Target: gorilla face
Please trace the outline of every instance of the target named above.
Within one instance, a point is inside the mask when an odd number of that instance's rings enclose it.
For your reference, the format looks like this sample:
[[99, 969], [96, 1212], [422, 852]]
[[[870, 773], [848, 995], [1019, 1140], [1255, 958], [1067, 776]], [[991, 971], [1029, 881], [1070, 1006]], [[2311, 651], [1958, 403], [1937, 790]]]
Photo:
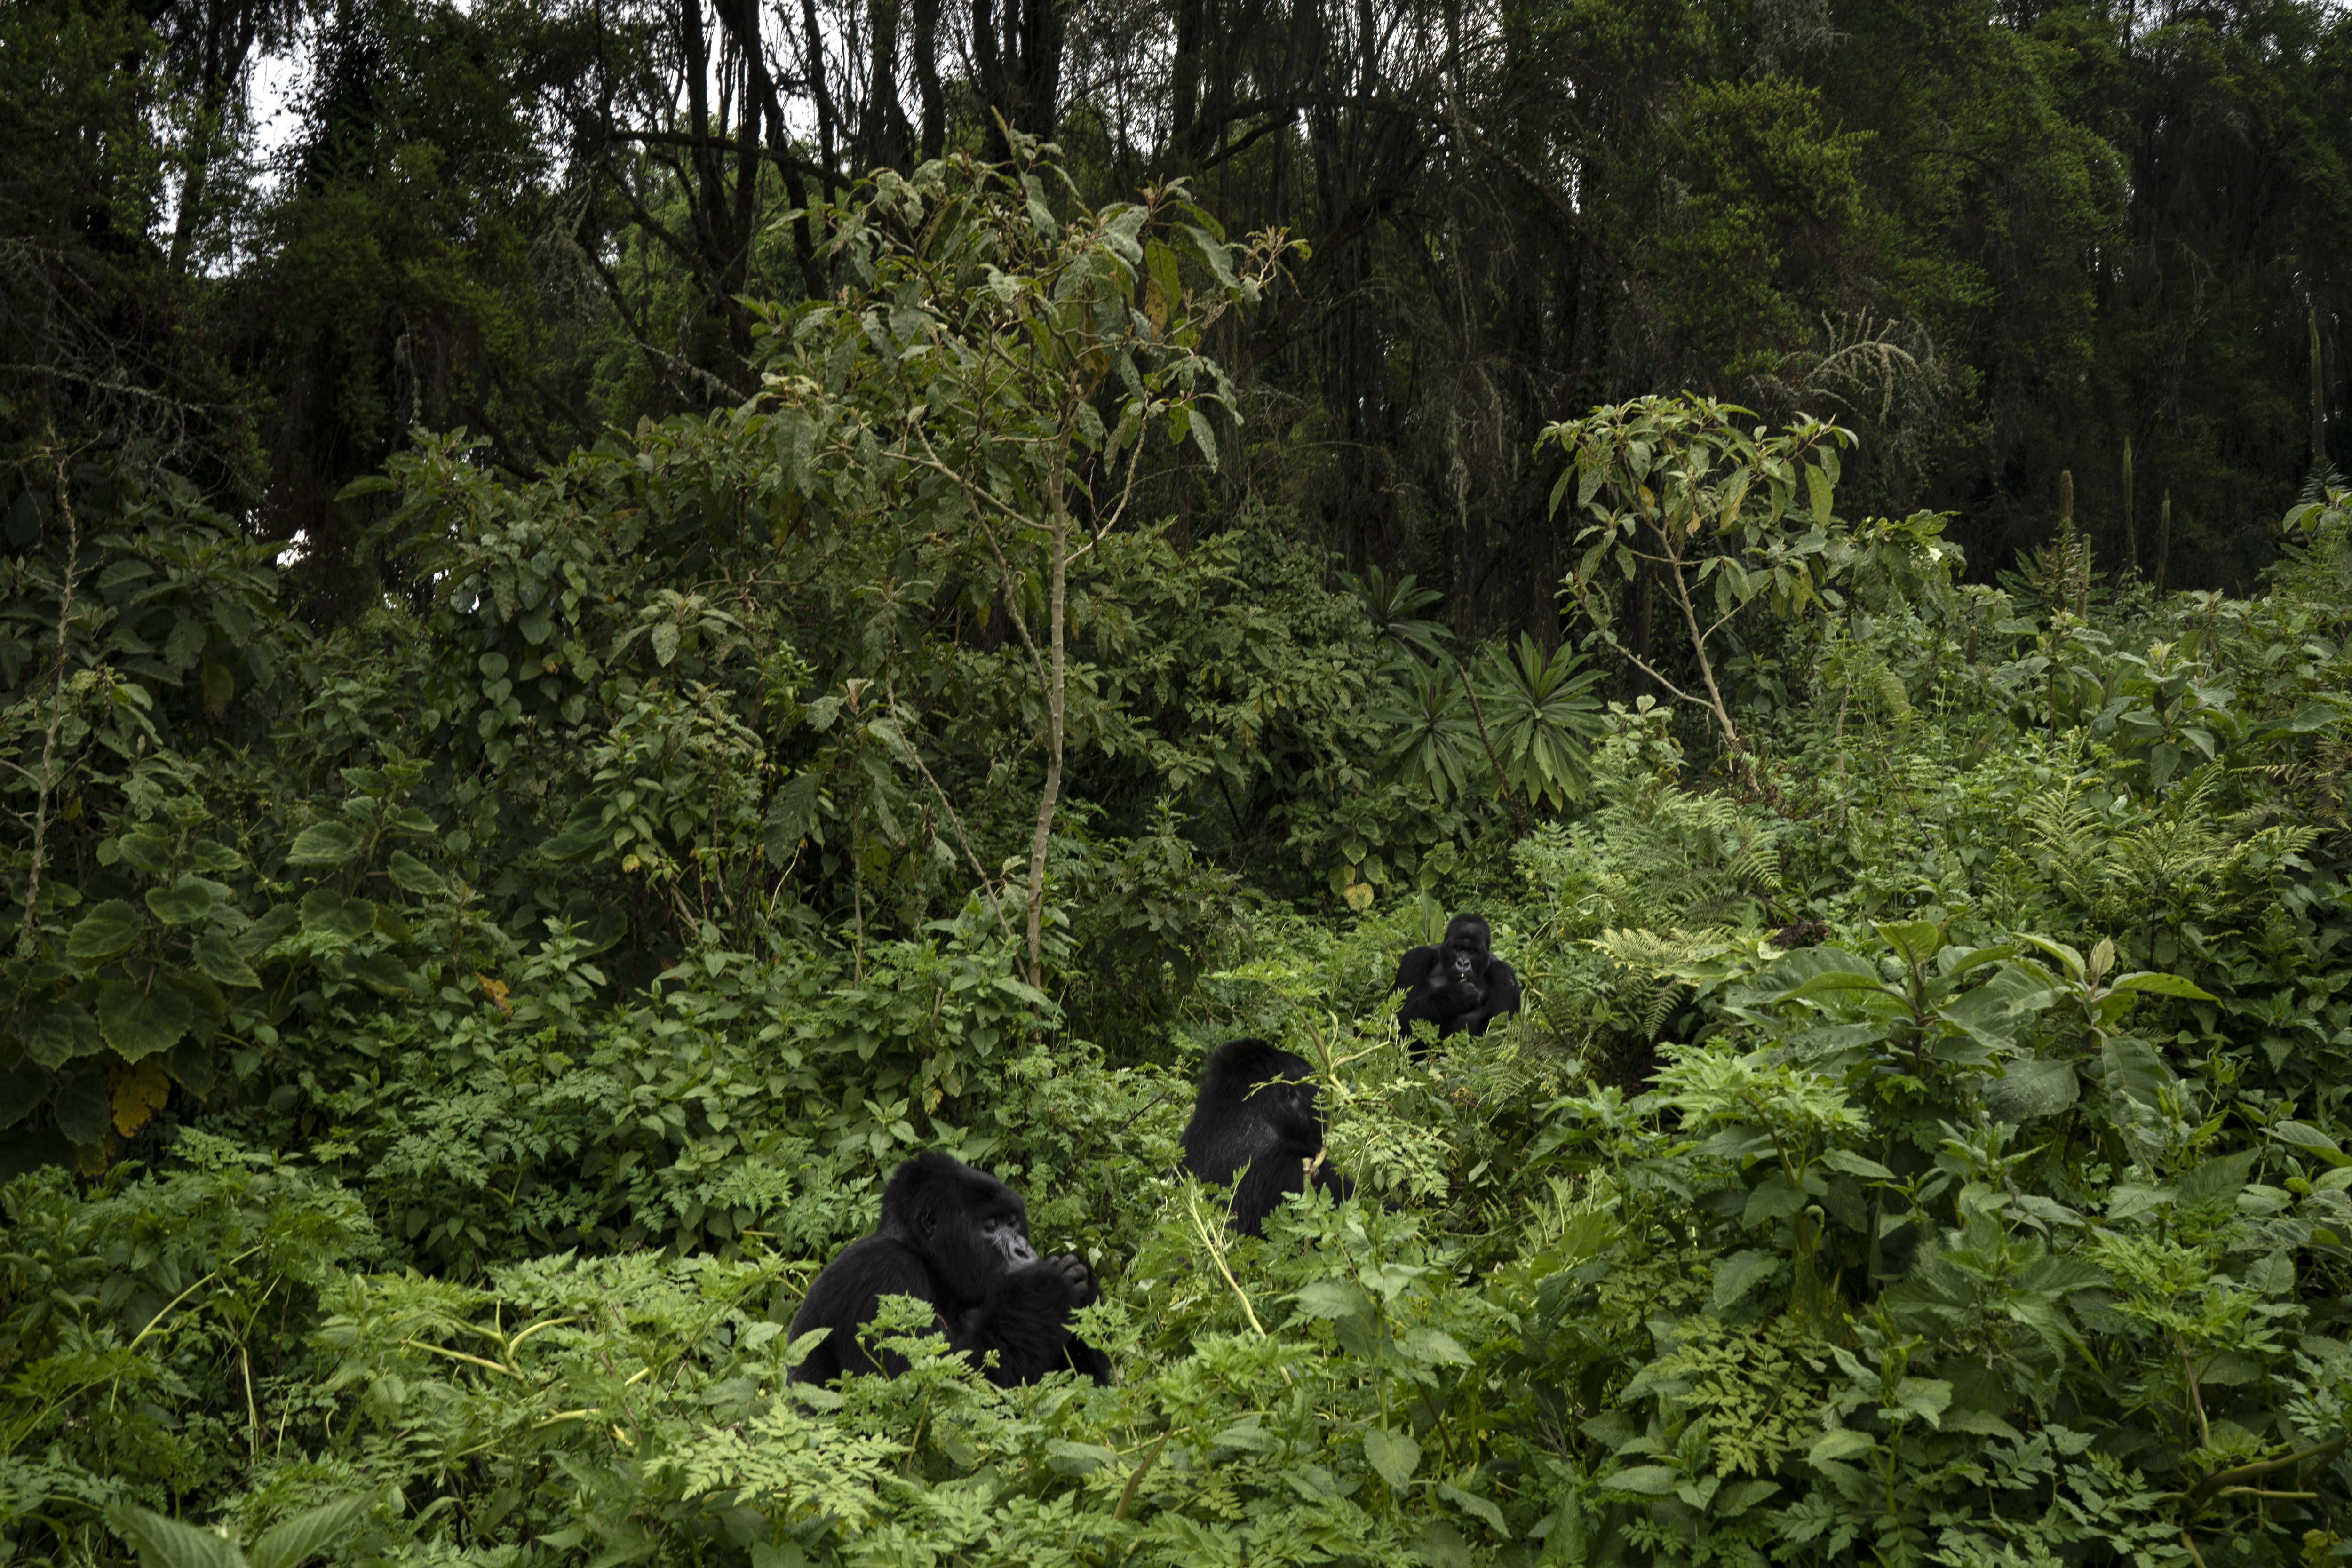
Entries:
[[1018, 1214], [1001, 1214], [985, 1216], [981, 1223], [982, 1239], [995, 1248], [1008, 1268], [1036, 1262], [1037, 1256], [1026, 1236], [1022, 1218]]
[[941, 1155], [926, 1156], [901, 1170], [916, 1174], [885, 1199], [885, 1224], [906, 1230], [940, 1274], [969, 1289], [975, 1282], [1003, 1275], [1038, 1261], [1027, 1232], [1025, 1205], [1018, 1194], [997, 1178]]
[[1427, 982], [1432, 994], [1443, 995], [1449, 1005], [1456, 1011], [1470, 1008], [1486, 1000], [1486, 989], [1482, 976], [1484, 963], [1483, 944], [1465, 933], [1444, 945], [1441, 962], [1433, 966]]

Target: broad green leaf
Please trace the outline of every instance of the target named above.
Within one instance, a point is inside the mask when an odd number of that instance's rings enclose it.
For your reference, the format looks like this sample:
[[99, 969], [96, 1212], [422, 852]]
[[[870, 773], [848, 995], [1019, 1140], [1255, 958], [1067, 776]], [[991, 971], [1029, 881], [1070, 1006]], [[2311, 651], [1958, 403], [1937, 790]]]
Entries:
[[250, 959], [272, 947], [298, 923], [299, 914], [297, 906], [289, 903], [274, 905], [258, 919], [236, 935], [233, 944], [239, 954]]
[[2139, 1183], [2121, 1182], [2110, 1189], [2105, 1212], [2109, 1221], [2119, 1221], [2172, 1202], [2175, 1195], [2171, 1187], [2151, 1187]]
[[159, 984], [147, 992], [130, 981], [109, 981], [100, 985], [97, 1011], [98, 1020], [106, 1042], [128, 1063], [170, 1048], [196, 1023], [195, 1008], [186, 994], [174, 987]]
[[212, 840], [197, 840], [189, 847], [188, 862], [196, 871], [215, 874], [236, 870], [244, 864], [243, 857], [236, 851]]
[[359, 847], [359, 834], [355, 828], [346, 823], [329, 821], [316, 824], [303, 830], [297, 837], [287, 857], [289, 864], [310, 866], [336, 866], [347, 861]]
[[217, 659], [206, 658], [200, 663], [199, 671], [204, 707], [207, 716], [215, 719], [220, 718], [235, 697], [236, 686], [234, 674], [226, 664]]
[[1075, 1442], [1065, 1439], [1052, 1439], [1046, 1443], [1045, 1451], [1048, 1467], [1060, 1475], [1076, 1477], [1092, 1474], [1106, 1464], [1117, 1462], [1120, 1457], [1116, 1450], [1098, 1445]]
[[1480, 1559], [1473, 1553], [1458, 1530], [1451, 1521], [1441, 1518], [1430, 1518], [1423, 1523], [1418, 1543], [1419, 1559], [1424, 1568], [1476, 1568]]
[[20, 1040], [26, 1056], [42, 1068], [54, 1069], [77, 1058], [92, 1055], [103, 1048], [104, 1042], [97, 1021], [80, 1003], [68, 1001], [52, 1007], [26, 1028]]
[[1665, 1496], [1673, 1493], [1679, 1479], [1678, 1472], [1664, 1465], [1647, 1465], [1629, 1468], [1603, 1477], [1601, 1483], [1604, 1488], [1646, 1496]]
[[1876, 988], [1885, 984], [1874, 963], [1837, 948], [1816, 946], [1791, 951], [1757, 978], [1755, 994], [1759, 1000], [1783, 1000], [1795, 995], [1807, 983], [1831, 975], [1850, 976], [1854, 983]]
[[2174, 1181], [2175, 1201], [2181, 1205], [2232, 1200], [2245, 1186], [2261, 1151], [2249, 1149], [2204, 1160]]
[[2271, 1124], [2267, 1130], [2272, 1137], [2293, 1147], [2318, 1155], [2326, 1164], [2337, 1167], [2352, 1166], [2352, 1154], [2346, 1153], [2336, 1140], [2321, 1130], [2301, 1121], [2286, 1121]]
[[1850, 1458], [1871, 1453], [1876, 1447], [1874, 1440], [1867, 1433], [1847, 1428], [1841, 1428], [1825, 1434], [1808, 1449], [1807, 1458], [1815, 1463]]
[[1346, 1281], [1327, 1279], [1313, 1282], [1293, 1298], [1304, 1314], [1317, 1319], [1330, 1320], [1366, 1314], [1368, 1301], [1360, 1287]]
[[257, 989], [261, 983], [228, 936], [217, 927], [211, 927], [199, 934], [194, 943], [193, 957], [197, 969], [221, 985]]
[[385, 997], [402, 997], [413, 994], [415, 978], [389, 953], [375, 952], [354, 956], [347, 961], [347, 972], [370, 989]]
[[2024, 933], [2018, 939], [2040, 949], [2060, 962], [2068, 978], [2080, 983], [2085, 973], [2085, 963], [2080, 952], [2068, 945], [2037, 934]]
[[1933, 922], [1921, 921], [1882, 922], [1876, 926], [1877, 933], [1906, 961], [1924, 965], [1936, 955], [1942, 942], [1942, 931]]
[[1439, 1495], [1479, 1519], [1502, 1541], [1511, 1541], [1513, 1537], [1499, 1509], [1494, 1502], [1446, 1483], [1440, 1483], [1436, 1489]]
[[1189, 431], [1212, 474], [1218, 470], [1220, 458], [1218, 446], [1205, 410], [1195, 410], [1190, 423]]
[[2142, 992], [2190, 1000], [2212, 1002], [2219, 999], [2184, 978], [2165, 973], [2141, 972], [2122, 976], [2114, 983], [2112, 989], [2120, 992]]
[[1874, 972], [1866, 973], [1843, 970], [1832, 970], [1815, 975], [1777, 998], [1782, 1000], [1801, 1000], [1819, 995], [1845, 992], [1872, 992], [1891, 995], [1895, 994]]
[[1750, 1229], [1788, 1218], [1801, 1210], [1809, 1195], [1801, 1189], [1789, 1186], [1777, 1173], [1760, 1183], [1749, 1194], [1742, 1218], [1743, 1226]]
[[446, 890], [446, 884], [440, 875], [404, 850], [393, 849], [386, 858], [385, 870], [392, 880], [405, 891], [424, 897], [438, 896]]
[[66, 953], [69, 960], [88, 966], [121, 955], [133, 945], [143, 929], [143, 921], [137, 909], [126, 900], [111, 900], [94, 906], [68, 932]]
[[2057, 1297], [2085, 1289], [2103, 1288], [2111, 1283], [2105, 1272], [2096, 1265], [2076, 1255], [2047, 1255], [2022, 1271], [2017, 1278], [2017, 1286], [2023, 1290]]
[[649, 642], [658, 666], [667, 668], [675, 658], [680, 644], [680, 631], [676, 620], [665, 620], [655, 624], [649, 634]]
[[246, 1568], [246, 1560], [232, 1542], [213, 1531], [174, 1521], [135, 1505], [118, 1504], [107, 1509], [108, 1521], [134, 1547], [143, 1568]]
[[210, 913], [215, 902], [212, 891], [200, 882], [189, 880], [173, 889], [151, 889], [144, 895], [144, 902], [157, 919], [170, 925], [192, 924]]
[[373, 901], [361, 898], [347, 899], [331, 888], [313, 888], [301, 900], [299, 919], [304, 931], [345, 943], [354, 942], [373, 928], [374, 917]]
[[111, 1120], [111, 1108], [106, 1089], [106, 1072], [96, 1064], [88, 1064], [74, 1077], [58, 1088], [51, 1103], [58, 1129], [74, 1144], [85, 1146], [96, 1145], [105, 1137]]
[[1898, 1412], [1918, 1419], [1925, 1419], [1932, 1426], [1940, 1426], [1942, 1415], [1951, 1403], [1953, 1386], [1948, 1381], [1906, 1376], [1900, 1380], [1895, 1391], [1893, 1410], [1881, 1412], [1890, 1416]]
[[14, 1127], [47, 1101], [50, 1092], [49, 1075], [26, 1058], [19, 1061], [14, 1068], [0, 1072], [0, 1133]]
[[1367, 1460], [1392, 1489], [1402, 1489], [1408, 1484], [1423, 1456], [1419, 1444], [1407, 1434], [1382, 1428], [1372, 1428], [1363, 1434], [1363, 1447]]
[[1894, 1173], [1885, 1165], [1845, 1149], [1833, 1148], [1824, 1152], [1822, 1163], [1832, 1169], [1871, 1180], [1892, 1181], [1895, 1179]]
[[1408, 1358], [1423, 1365], [1471, 1365], [1471, 1359], [1456, 1340], [1444, 1331], [1432, 1327], [1424, 1327], [1406, 1335], [1398, 1347]]
[[2019, 1125], [2035, 1118], [2053, 1114], [2074, 1103], [2080, 1096], [2080, 1080], [2074, 1066], [2063, 1061], [2036, 1059], [2010, 1062], [2003, 1076], [1984, 1080], [1983, 1090], [1987, 1110], [1999, 1121]]
[[2149, 1043], [2131, 1037], [2111, 1037], [2102, 1042], [2101, 1061], [2105, 1087], [2110, 1095], [2126, 1096], [2144, 1106], [2153, 1108], [2158, 1104], [2160, 1095], [2176, 1082], [2172, 1070]]

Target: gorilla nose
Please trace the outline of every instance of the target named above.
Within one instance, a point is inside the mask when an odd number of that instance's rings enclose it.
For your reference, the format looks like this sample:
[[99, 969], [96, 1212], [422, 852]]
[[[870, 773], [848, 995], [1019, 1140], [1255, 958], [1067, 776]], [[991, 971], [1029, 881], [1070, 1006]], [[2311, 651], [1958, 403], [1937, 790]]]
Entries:
[[1037, 1256], [1029, 1241], [1016, 1233], [1007, 1232], [1000, 1239], [1000, 1245], [1008, 1261], [1013, 1264], [1025, 1264], [1036, 1261]]

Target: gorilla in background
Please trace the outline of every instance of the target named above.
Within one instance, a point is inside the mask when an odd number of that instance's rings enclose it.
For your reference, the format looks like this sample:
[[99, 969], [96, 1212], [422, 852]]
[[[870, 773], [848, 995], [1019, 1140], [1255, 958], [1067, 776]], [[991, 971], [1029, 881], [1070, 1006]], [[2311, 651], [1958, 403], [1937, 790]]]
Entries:
[[1416, 946], [1402, 956], [1393, 989], [1410, 992], [1398, 1016], [1410, 1039], [1412, 1020], [1425, 1019], [1436, 1024], [1440, 1039], [1457, 1034], [1480, 1035], [1493, 1018], [1517, 1012], [1521, 989], [1509, 963], [1491, 955], [1489, 925], [1482, 917], [1465, 914], [1453, 918], [1440, 944]]
[[1322, 1162], [1326, 1131], [1312, 1067], [1305, 1059], [1255, 1038], [1241, 1038], [1219, 1047], [1206, 1063], [1192, 1118], [1182, 1136], [1182, 1169], [1207, 1184], [1226, 1185], [1246, 1166], [1233, 1199], [1231, 1224], [1241, 1233], [1262, 1237], [1264, 1217], [1287, 1194], [1306, 1191], [1309, 1180], [1339, 1200], [1353, 1192], [1350, 1179]]
[[1108, 1358], [1071, 1333], [1069, 1314], [1097, 1299], [1097, 1289], [1085, 1261], [1071, 1253], [1041, 1261], [1031, 1245], [1024, 1200], [1002, 1181], [937, 1151], [923, 1152], [901, 1165], [886, 1186], [877, 1229], [846, 1247], [819, 1274], [789, 1327], [793, 1337], [824, 1327], [833, 1331], [791, 1374], [791, 1382], [829, 1383], [845, 1371], [902, 1373], [904, 1358], [886, 1352], [877, 1361], [857, 1339], [884, 1295], [907, 1295], [929, 1302], [950, 1347], [978, 1362], [990, 1350], [999, 1356], [985, 1376], [1001, 1387], [1033, 1382], [1057, 1369], [1072, 1367], [1101, 1384], [1109, 1382]]

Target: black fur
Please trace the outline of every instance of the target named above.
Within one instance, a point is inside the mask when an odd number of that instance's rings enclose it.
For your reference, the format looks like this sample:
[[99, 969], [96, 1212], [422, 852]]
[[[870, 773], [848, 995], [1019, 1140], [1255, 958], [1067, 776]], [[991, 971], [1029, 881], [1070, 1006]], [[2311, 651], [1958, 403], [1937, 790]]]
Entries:
[[1108, 1358], [1071, 1333], [1068, 1315], [1097, 1299], [1097, 1291], [1086, 1262], [1071, 1253], [1041, 1261], [1029, 1243], [1024, 1203], [1005, 1183], [939, 1152], [928, 1151], [902, 1163], [885, 1188], [880, 1221], [875, 1233], [850, 1245], [819, 1274], [791, 1324], [793, 1337], [824, 1327], [833, 1331], [792, 1374], [793, 1382], [829, 1383], [845, 1370], [898, 1375], [907, 1363], [896, 1354], [872, 1355], [857, 1337], [885, 1295], [906, 1295], [932, 1303], [938, 1326], [953, 1348], [979, 1361], [987, 1351], [998, 1353], [985, 1375], [1001, 1387], [1036, 1381], [1053, 1371], [1070, 1366], [1101, 1383], [1109, 1382]]
[[1410, 1022], [1422, 1018], [1436, 1024], [1440, 1039], [1457, 1034], [1480, 1035], [1492, 1019], [1518, 1011], [1521, 988], [1509, 963], [1491, 954], [1489, 924], [1481, 917], [1465, 914], [1452, 919], [1442, 944], [1416, 946], [1403, 955], [1393, 988], [1410, 993], [1398, 1016], [1411, 1037]]
[[1352, 1193], [1350, 1179], [1318, 1159], [1324, 1150], [1325, 1128], [1312, 1068], [1305, 1059], [1251, 1037], [1220, 1046], [1206, 1064], [1191, 1121], [1182, 1136], [1183, 1169], [1204, 1183], [1224, 1186], [1246, 1167], [1234, 1195], [1231, 1220], [1235, 1230], [1262, 1236], [1264, 1216], [1287, 1194], [1306, 1190], [1307, 1162], [1314, 1162], [1314, 1184], [1341, 1199]]

